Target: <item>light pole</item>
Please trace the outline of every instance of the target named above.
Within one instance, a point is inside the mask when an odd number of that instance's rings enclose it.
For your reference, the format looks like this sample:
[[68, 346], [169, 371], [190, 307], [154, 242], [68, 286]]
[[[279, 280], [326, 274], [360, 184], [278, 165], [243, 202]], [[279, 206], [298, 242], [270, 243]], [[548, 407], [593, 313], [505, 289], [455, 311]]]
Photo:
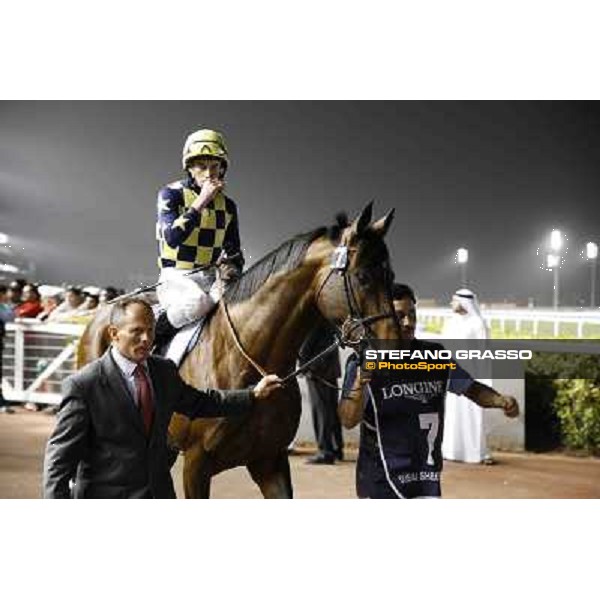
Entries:
[[559, 279], [560, 259], [561, 261], [560, 252], [563, 245], [561, 231], [556, 229], [551, 232], [550, 241], [550, 247], [553, 253], [548, 255], [548, 268], [553, 271], [554, 286], [553, 297], [553, 309], [557, 311], [559, 303]]
[[557, 310], [558, 306], [559, 290], [559, 285], [558, 270], [560, 262], [560, 257], [555, 254], [547, 254], [547, 268], [553, 272], [553, 309]]
[[461, 282], [461, 287], [466, 288], [467, 286], [467, 279], [466, 270], [468, 259], [468, 250], [465, 248], [459, 248], [457, 251], [457, 261], [460, 266]]
[[590, 262], [591, 268], [591, 281], [590, 304], [590, 308], [595, 308], [595, 293], [596, 281], [597, 265], [598, 249], [598, 245], [592, 242], [586, 243], [586, 252], [587, 258]]

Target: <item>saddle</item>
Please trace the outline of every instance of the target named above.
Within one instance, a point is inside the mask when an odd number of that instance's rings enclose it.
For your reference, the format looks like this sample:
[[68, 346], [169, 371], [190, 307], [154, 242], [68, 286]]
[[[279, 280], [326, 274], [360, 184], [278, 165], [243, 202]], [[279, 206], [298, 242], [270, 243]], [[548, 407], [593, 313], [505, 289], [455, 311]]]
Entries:
[[204, 327], [210, 320], [218, 305], [216, 305], [205, 315], [199, 319], [179, 329], [175, 328], [168, 320], [166, 312], [158, 304], [153, 306], [156, 321], [155, 344], [152, 353], [161, 357], [171, 359], [178, 368], [196, 344], [201, 334]]

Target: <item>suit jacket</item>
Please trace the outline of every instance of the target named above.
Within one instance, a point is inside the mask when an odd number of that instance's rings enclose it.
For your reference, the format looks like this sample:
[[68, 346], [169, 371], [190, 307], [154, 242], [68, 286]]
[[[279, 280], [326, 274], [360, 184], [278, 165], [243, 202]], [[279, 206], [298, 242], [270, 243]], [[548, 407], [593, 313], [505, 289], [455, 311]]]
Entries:
[[48, 441], [44, 463], [43, 493], [45, 498], [70, 498], [69, 481], [76, 475], [76, 498], [175, 498], [174, 486], [170, 475], [167, 441], [167, 428], [173, 412], [182, 413], [190, 418], [240, 415], [249, 411], [253, 403], [251, 390], [218, 391], [212, 390], [200, 391], [186, 384], [180, 377], [172, 361], [152, 356], [148, 358], [148, 368], [154, 391], [154, 418], [150, 436], [145, 435], [142, 419], [120, 371], [109, 351], [63, 382], [63, 398], [54, 431]]

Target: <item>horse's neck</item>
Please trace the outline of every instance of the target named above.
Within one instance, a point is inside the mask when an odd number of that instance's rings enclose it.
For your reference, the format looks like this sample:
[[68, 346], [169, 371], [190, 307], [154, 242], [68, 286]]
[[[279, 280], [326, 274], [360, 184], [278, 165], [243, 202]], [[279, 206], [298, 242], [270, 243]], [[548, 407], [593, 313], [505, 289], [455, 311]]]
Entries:
[[289, 368], [295, 361], [299, 348], [307, 334], [314, 325], [318, 316], [314, 303], [314, 281], [317, 270], [315, 265], [303, 265], [292, 272], [272, 276], [250, 299], [230, 307], [229, 311], [237, 334], [244, 349], [264, 368], [273, 372], [281, 372], [281, 368]]

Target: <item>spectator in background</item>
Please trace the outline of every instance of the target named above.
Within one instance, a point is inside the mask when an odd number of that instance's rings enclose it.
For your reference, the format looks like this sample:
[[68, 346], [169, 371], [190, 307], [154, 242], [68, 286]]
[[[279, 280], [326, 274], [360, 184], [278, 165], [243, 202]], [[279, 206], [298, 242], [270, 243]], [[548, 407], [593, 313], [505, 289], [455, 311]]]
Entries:
[[76, 286], [68, 286], [65, 293], [65, 297], [62, 303], [54, 310], [49, 318], [49, 321], [55, 321], [69, 318], [75, 315], [84, 300], [82, 290]]
[[100, 291], [99, 303], [102, 305], [106, 304], [111, 301], [119, 295], [119, 293], [117, 289], [111, 286], [108, 286]]
[[99, 306], [100, 289], [94, 286], [88, 286], [83, 289], [84, 301], [80, 306], [78, 312], [83, 312], [95, 310]]
[[0, 284], [0, 413], [11, 413], [15, 412], [7, 405], [3, 395], [1, 382], [2, 380], [2, 368], [3, 348], [5, 333], [5, 325], [14, 319], [14, 315], [12, 307], [9, 305], [8, 290], [7, 286]]
[[[36, 317], [36, 320], [40, 322], [47, 322], [51, 315], [60, 303], [64, 290], [56, 286], [45, 285], [41, 285], [38, 289], [42, 309]], [[36, 368], [36, 372], [35, 376], [39, 375], [50, 363], [50, 359], [46, 358], [41, 358], [37, 361]], [[38, 411], [42, 409], [43, 404], [34, 402], [25, 402], [24, 409], [32, 411]], [[37, 344], [42, 347], [51, 346], [53, 342], [47, 338], [38, 338]], [[47, 382], [43, 382], [40, 389], [43, 391]], [[55, 407], [49, 407], [54, 409]]]
[[40, 299], [40, 295], [37, 287], [33, 284], [26, 284], [22, 291], [22, 302], [14, 310], [15, 318], [35, 318], [43, 309]]
[[11, 282], [8, 287], [7, 304], [14, 310], [22, 301], [22, 291], [27, 282], [22, 279], [18, 279]]
[[43, 310], [37, 315], [36, 319], [40, 321], [46, 321], [54, 310], [60, 305], [64, 291], [62, 288], [56, 286], [42, 285], [39, 288]]
[[[463, 396], [449, 392], [447, 397], [442, 450], [444, 459], [470, 463], [495, 464], [488, 450], [483, 408]], [[453, 313], [444, 325], [443, 338], [451, 340], [485, 340], [489, 338], [487, 326], [481, 314], [477, 297], [473, 292], [467, 289], [458, 289], [453, 296], [451, 306]], [[476, 361], [461, 360], [462, 365], [472, 376], [475, 380], [490, 386], [491, 382], [482, 371], [482, 366]]]
[[5, 323], [12, 321], [14, 318], [14, 313], [9, 301], [9, 290], [7, 286], [3, 284], [0, 284], [0, 319]]

